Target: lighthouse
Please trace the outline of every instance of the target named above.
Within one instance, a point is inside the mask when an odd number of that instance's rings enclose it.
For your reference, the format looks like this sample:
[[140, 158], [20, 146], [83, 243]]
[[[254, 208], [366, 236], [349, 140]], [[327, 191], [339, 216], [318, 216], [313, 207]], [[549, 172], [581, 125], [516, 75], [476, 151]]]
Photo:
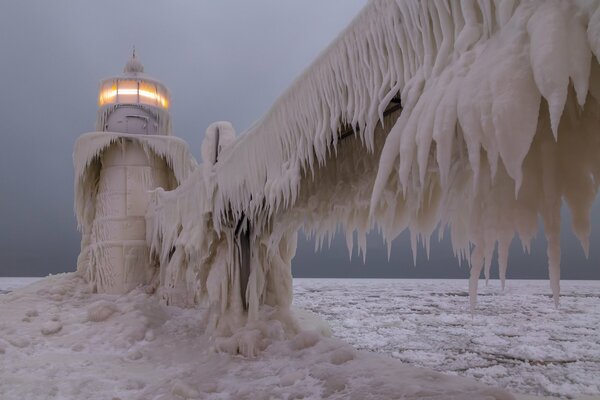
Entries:
[[143, 65], [137, 57], [134, 50], [121, 75], [102, 80], [99, 87], [96, 131], [84, 134], [76, 142], [74, 152], [75, 176], [75, 210], [82, 235], [81, 250], [78, 260], [78, 271], [82, 272], [95, 291], [114, 294], [125, 293], [138, 286], [150, 283], [157, 274], [157, 267], [150, 258], [147, 234], [146, 214], [151, 190], [161, 188], [167, 191], [176, 188], [194, 168], [196, 164], [183, 141], [172, 136], [169, 109], [171, 101], [168, 89], [159, 81], [145, 74]]

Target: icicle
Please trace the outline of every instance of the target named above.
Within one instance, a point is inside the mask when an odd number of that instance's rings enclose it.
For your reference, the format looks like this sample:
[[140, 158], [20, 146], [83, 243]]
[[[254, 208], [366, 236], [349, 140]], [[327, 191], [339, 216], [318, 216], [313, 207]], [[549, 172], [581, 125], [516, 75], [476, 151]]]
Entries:
[[588, 24], [587, 34], [588, 40], [590, 47], [597, 59], [600, 59], [600, 8], [596, 4], [596, 8], [593, 12], [592, 16]]
[[548, 102], [549, 106], [552, 131], [556, 140], [558, 133], [558, 126], [566, 100], [569, 80], [569, 71], [568, 62], [570, 53], [567, 43], [567, 25], [557, 3], [553, 2], [544, 2], [534, 13], [526, 26], [531, 40], [530, 50], [531, 60], [535, 82], [540, 92]]
[[475, 311], [477, 300], [477, 290], [479, 278], [484, 264], [483, 254], [480, 248], [476, 246], [471, 257], [471, 265], [469, 283], [469, 289], [470, 305], [471, 313], [474, 313]]
[[354, 244], [353, 237], [353, 233], [351, 230], [347, 230], [345, 235], [346, 243], [348, 251], [349, 259], [353, 258], [352, 257], [353, 249], [353, 242]]
[[509, 246], [510, 242], [505, 238], [501, 238], [498, 243], [498, 255], [499, 273], [499, 277], [501, 281], [501, 286], [503, 291], [505, 289], [506, 277], [506, 273], [508, 262], [508, 258]]
[[585, 28], [579, 16], [573, 15], [569, 21], [569, 74], [573, 82], [574, 88], [577, 94], [577, 100], [580, 107], [584, 106], [588, 92], [590, 73], [592, 62], [592, 53], [588, 43]]
[[486, 288], [489, 284], [490, 275], [491, 263], [491, 257], [485, 257], [484, 260], [484, 272], [485, 282]]
[[411, 231], [410, 237], [411, 249], [412, 254], [413, 258], [413, 266], [416, 266], [417, 264], [417, 238], [416, 233], [415, 233]]

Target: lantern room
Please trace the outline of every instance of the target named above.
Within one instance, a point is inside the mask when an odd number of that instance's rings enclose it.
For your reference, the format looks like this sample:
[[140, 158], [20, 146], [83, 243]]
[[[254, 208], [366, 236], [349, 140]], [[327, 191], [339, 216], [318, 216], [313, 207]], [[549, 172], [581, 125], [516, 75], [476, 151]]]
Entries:
[[103, 131], [133, 134], [162, 135], [171, 135], [171, 129], [170, 116], [168, 111], [170, 104], [170, 97], [167, 88], [161, 83], [145, 74], [143, 66], [137, 57], [134, 50], [131, 58], [125, 66], [123, 75], [103, 80], [100, 85], [98, 99], [99, 109], [97, 129]]
[[169, 97], [167, 89], [160, 83], [146, 79], [134, 79], [124, 77], [120, 78], [115, 78], [103, 81], [100, 88], [99, 99], [99, 106], [103, 106], [107, 104], [141, 104], [168, 109], [169, 105]]

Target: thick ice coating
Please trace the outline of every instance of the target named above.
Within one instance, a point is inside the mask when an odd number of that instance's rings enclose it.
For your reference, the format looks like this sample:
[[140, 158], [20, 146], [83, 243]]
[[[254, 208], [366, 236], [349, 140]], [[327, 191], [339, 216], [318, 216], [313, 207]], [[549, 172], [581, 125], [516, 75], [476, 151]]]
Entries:
[[[560, 270], [560, 213], [563, 200], [572, 214], [572, 228], [587, 253], [589, 244], [590, 210], [600, 182], [600, 7], [598, 2], [545, 0], [452, 1], [374, 0], [290, 87], [256, 125], [233, 141], [230, 125], [220, 123], [209, 128], [202, 151], [205, 162], [172, 192], [156, 191], [150, 209], [152, 254], [160, 266], [159, 291], [168, 302], [188, 304], [208, 303], [213, 310], [213, 326], [225, 333], [257, 319], [262, 305], [286, 311], [291, 301], [290, 261], [295, 252], [297, 230], [301, 228], [316, 235], [320, 244], [340, 228], [345, 231], [349, 247], [353, 247], [353, 233], [358, 231], [358, 246], [366, 251], [366, 232], [377, 227], [389, 243], [406, 228], [410, 230], [414, 250], [420, 241], [427, 249], [434, 232], [449, 229], [455, 254], [471, 263], [470, 295], [474, 305], [481, 270], [488, 276], [493, 254], [498, 251], [501, 280], [505, 277], [509, 245], [516, 234], [526, 248], [542, 223], [548, 242], [549, 275], [554, 298], [558, 302]], [[219, 142], [217, 132], [222, 132], [226, 140]]]
[[75, 210], [79, 228], [82, 234], [81, 251], [78, 260], [78, 270], [98, 292], [111, 293], [124, 293], [143, 283], [150, 283], [158, 273], [156, 266], [150, 263], [149, 250], [146, 239], [147, 234], [146, 213], [150, 196], [149, 191], [158, 187], [174, 189], [196, 168], [196, 163], [189, 154], [186, 143], [181, 140], [170, 136], [136, 135], [112, 132], [92, 132], [81, 136], [76, 143], [74, 152], [75, 176]]

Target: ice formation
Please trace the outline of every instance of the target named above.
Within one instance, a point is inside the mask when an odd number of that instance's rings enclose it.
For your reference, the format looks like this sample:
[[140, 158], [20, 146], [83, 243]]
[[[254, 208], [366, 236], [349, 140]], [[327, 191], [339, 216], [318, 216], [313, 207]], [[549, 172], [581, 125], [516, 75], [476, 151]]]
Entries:
[[149, 254], [146, 239], [147, 228], [145, 218], [150, 195], [148, 191], [157, 187], [176, 188], [196, 167], [196, 163], [190, 155], [185, 142], [175, 137], [136, 135], [108, 132], [92, 132], [81, 136], [76, 143], [74, 153], [75, 175], [75, 210], [79, 228], [82, 233], [81, 250], [77, 263], [78, 269], [99, 292], [123, 293], [143, 283], [149, 283], [158, 273], [158, 269], [149, 262]]
[[[402, 231], [409, 228], [414, 254], [420, 241], [428, 251], [431, 236], [448, 228], [456, 256], [471, 262], [470, 299], [475, 305], [477, 282], [483, 269], [487, 278], [494, 253], [498, 253], [501, 280], [505, 278], [509, 245], [516, 234], [527, 249], [541, 222], [548, 241], [548, 263], [552, 291], [558, 303], [560, 268], [560, 215], [563, 199], [572, 213], [572, 228], [587, 254], [590, 229], [590, 208], [597, 192], [600, 175], [600, 64], [600, 4], [594, 1], [442, 1], [436, 2], [372, 0], [346, 30], [335, 40], [277, 101], [263, 119], [237, 138], [230, 124], [218, 123], [209, 127], [202, 147], [203, 165], [194, 168], [178, 145], [168, 151], [151, 140], [140, 142], [168, 160], [180, 185], [174, 190], [154, 190], [147, 215], [148, 239], [152, 261], [161, 270], [155, 283], [160, 297], [170, 304], [209, 305], [212, 329], [226, 336], [259, 320], [265, 309], [274, 314], [293, 332], [295, 324], [287, 317], [292, 294], [290, 262], [295, 252], [297, 231], [302, 228], [315, 235], [320, 244], [342, 228], [351, 250], [355, 231], [362, 254], [366, 251], [366, 232], [377, 227], [389, 243]], [[89, 188], [90, 179], [84, 171], [109, 137], [95, 138], [76, 163], [78, 188]], [[77, 213], [86, 239], [88, 210], [81, 207], [90, 191], [77, 189]]]

